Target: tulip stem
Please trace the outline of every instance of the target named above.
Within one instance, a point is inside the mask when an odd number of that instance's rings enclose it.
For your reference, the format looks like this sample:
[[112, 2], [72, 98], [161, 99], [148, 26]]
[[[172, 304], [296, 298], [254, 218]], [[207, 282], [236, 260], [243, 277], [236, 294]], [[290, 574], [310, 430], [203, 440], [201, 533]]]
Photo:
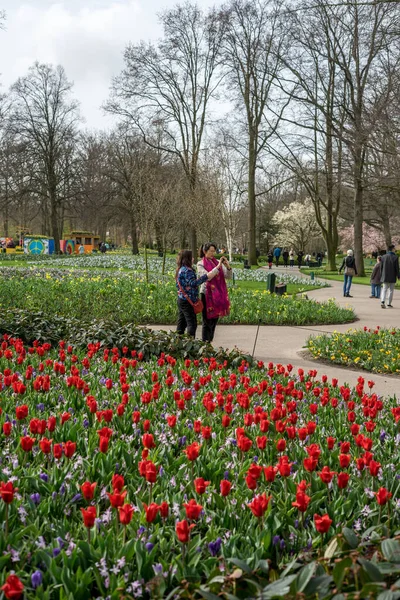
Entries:
[[88, 542], [90, 545], [90, 528], [88, 526], [87, 530]]
[[123, 545], [125, 545], [126, 541], [126, 530], [127, 528], [125, 524], [123, 531]]
[[150, 488], [149, 501], [149, 505], [151, 504], [152, 500], [152, 491], [153, 485], [154, 484], [150, 483]]
[[10, 504], [6, 503], [5, 508], [5, 536], [6, 540], [8, 536], [9, 524], [9, 505]]

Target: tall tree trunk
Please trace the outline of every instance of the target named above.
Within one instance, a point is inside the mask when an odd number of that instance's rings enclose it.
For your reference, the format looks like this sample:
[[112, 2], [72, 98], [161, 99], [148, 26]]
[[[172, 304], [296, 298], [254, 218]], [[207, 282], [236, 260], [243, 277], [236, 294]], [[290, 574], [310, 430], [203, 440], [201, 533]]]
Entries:
[[358, 276], [365, 276], [363, 252], [363, 195], [362, 166], [363, 161], [362, 156], [362, 147], [357, 147], [354, 156], [354, 250]]
[[5, 237], [9, 237], [9, 199], [8, 194], [9, 196], [8, 190], [9, 184], [8, 179], [8, 175], [6, 176], [5, 185], [5, 195], [4, 216], [4, 227]]
[[139, 251], [137, 235], [136, 222], [132, 214], [131, 216], [131, 221], [130, 225], [131, 225], [130, 229], [132, 245], [132, 254], [134, 255], [138, 255]]
[[255, 147], [256, 141], [254, 134], [250, 131], [248, 153], [249, 158], [248, 175], [248, 194], [249, 216], [249, 236], [248, 255], [249, 265], [258, 265], [256, 251], [256, 189], [255, 191], [256, 183], [255, 179], [256, 177], [256, 151]]
[[198, 255], [197, 240], [197, 232], [196, 228], [193, 224], [190, 229], [190, 243], [194, 261], [196, 262], [197, 260]]
[[392, 238], [390, 222], [387, 209], [387, 205], [386, 202], [382, 208], [382, 224], [386, 247], [387, 249], [392, 243]]

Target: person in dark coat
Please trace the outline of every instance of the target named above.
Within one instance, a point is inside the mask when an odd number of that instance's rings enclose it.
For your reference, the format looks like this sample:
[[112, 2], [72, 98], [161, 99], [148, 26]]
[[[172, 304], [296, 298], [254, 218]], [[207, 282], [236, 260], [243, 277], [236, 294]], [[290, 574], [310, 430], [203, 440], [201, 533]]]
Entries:
[[344, 282], [343, 293], [344, 297], [353, 297], [349, 294], [352, 282], [353, 275], [357, 275], [356, 263], [353, 254], [353, 250], [349, 249], [347, 252], [347, 256], [343, 258], [342, 264], [339, 270], [339, 274], [344, 268]]
[[388, 307], [392, 309], [392, 301], [395, 284], [400, 277], [398, 256], [394, 253], [394, 245], [390, 245], [388, 248], [388, 252], [381, 258], [381, 281], [382, 285], [381, 296], [381, 307], [384, 308]]
[[288, 248], [285, 248], [282, 254], [283, 259], [284, 263], [284, 267], [288, 267], [289, 253], [287, 249]]
[[371, 284], [371, 293], [370, 298], [380, 298], [381, 290], [381, 256], [377, 256], [377, 261], [373, 269], [370, 280]]
[[301, 251], [298, 251], [297, 255], [298, 267], [301, 268], [302, 264], [303, 255], [304, 255], [303, 251], [299, 250]]

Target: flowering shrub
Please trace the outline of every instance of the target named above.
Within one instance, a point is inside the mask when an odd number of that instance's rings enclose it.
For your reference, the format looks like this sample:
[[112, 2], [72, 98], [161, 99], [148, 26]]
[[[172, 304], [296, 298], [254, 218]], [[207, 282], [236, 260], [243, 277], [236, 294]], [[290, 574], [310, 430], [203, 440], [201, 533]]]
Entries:
[[[4, 336], [0, 348], [1, 415], [0, 420], [0, 508], [4, 535], [0, 536], [0, 582], [6, 598], [112, 598], [208, 597], [215, 592], [223, 597], [259, 597], [270, 598], [302, 593], [308, 597], [332, 597], [345, 586], [359, 591], [366, 582], [382, 581], [381, 571], [361, 551], [359, 559], [354, 550], [397, 532], [400, 518], [398, 447], [400, 440], [400, 407], [394, 399], [381, 400], [373, 391], [374, 383], [360, 378], [354, 390], [315, 372], [293, 371], [291, 365], [242, 364], [235, 369], [213, 357], [181, 361], [165, 354], [146, 363], [141, 353], [123, 348], [102, 349], [97, 342], [82, 352], [61, 341], [57, 349], [44, 342], [25, 346], [20, 340]], [[398, 551], [395, 540], [385, 540], [381, 547], [388, 575], [395, 578]], [[346, 562], [327, 571], [315, 562], [307, 563], [321, 551], [328, 561], [339, 554]]]
[[307, 347], [314, 357], [328, 360], [334, 363], [348, 365], [379, 373], [400, 373], [400, 330], [395, 328], [391, 329], [381, 329], [378, 325], [374, 330], [366, 327], [362, 330], [349, 330], [345, 333], [324, 334], [310, 337], [307, 341]]

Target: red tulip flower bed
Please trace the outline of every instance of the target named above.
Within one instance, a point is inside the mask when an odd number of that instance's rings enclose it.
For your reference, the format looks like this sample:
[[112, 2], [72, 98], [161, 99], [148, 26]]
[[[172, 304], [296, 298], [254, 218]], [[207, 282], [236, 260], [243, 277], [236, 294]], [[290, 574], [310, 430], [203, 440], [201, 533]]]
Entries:
[[[145, 363], [141, 354], [126, 348], [105, 350], [93, 343], [84, 353], [62, 343], [56, 348], [36, 343], [31, 347], [5, 335], [0, 350], [1, 467], [0, 506], [3, 532], [0, 538], [0, 581], [5, 598], [162, 598], [173, 592], [178, 597], [207, 597], [199, 584], [229, 580], [230, 589], [240, 596], [235, 584], [252, 560], [251, 577], [262, 571], [268, 583], [282, 566], [299, 557], [306, 562], [324, 553], [338, 533], [355, 540], [364, 534], [391, 537], [399, 530], [399, 479], [400, 407], [395, 400], [379, 398], [374, 392], [374, 383], [361, 379], [354, 390], [315, 372], [294, 371], [290, 365], [259, 364], [250, 368], [245, 362], [236, 370], [211, 358], [182, 361], [166, 355]], [[201, 595], [185, 595], [190, 586]]]

